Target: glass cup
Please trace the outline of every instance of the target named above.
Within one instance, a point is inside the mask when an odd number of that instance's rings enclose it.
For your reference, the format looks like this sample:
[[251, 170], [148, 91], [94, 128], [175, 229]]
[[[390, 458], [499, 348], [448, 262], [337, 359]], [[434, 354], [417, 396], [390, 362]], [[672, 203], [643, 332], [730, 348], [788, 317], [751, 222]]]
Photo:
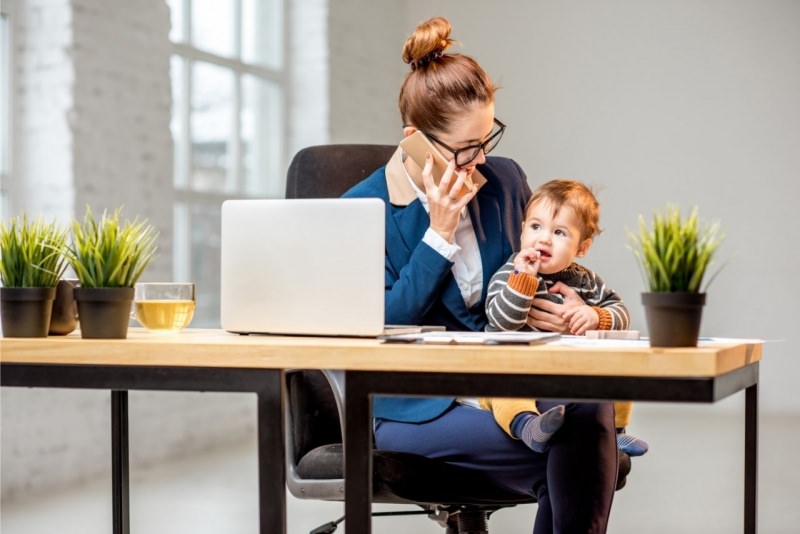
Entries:
[[195, 283], [138, 283], [135, 285], [134, 304], [135, 319], [150, 332], [165, 333], [175, 333], [188, 326], [193, 317], [196, 302], [195, 297]]

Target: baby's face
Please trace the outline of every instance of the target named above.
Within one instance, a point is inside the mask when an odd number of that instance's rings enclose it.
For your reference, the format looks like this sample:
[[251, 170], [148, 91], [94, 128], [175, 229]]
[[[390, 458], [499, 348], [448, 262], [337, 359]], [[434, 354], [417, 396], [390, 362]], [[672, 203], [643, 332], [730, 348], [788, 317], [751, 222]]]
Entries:
[[562, 206], [554, 216], [553, 204], [546, 199], [529, 207], [523, 226], [521, 237], [521, 249], [534, 248], [539, 254], [541, 259], [540, 274], [551, 274], [567, 268], [574, 260], [577, 255], [585, 253], [591, 240], [581, 240], [581, 229], [577, 215], [571, 207]]

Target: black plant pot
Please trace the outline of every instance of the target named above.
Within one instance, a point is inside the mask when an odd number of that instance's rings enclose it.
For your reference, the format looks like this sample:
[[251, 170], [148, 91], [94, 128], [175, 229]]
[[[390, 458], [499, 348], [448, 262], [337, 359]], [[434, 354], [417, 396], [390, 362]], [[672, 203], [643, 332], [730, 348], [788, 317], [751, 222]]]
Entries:
[[57, 283], [55, 298], [50, 319], [49, 332], [50, 335], [65, 335], [74, 331], [78, 324], [77, 309], [73, 291], [79, 284], [78, 279], [62, 279]]
[[24, 288], [2, 287], [0, 291], [0, 314], [3, 333], [3, 337], [47, 337], [54, 298], [56, 293], [56, 288]]
[[660, 293], [642, 293], [642, 302], [644, 306], [651, 347], [697, 347], [703, 308], [706, 298], [705, 293]]
[[77, 305], [82, 339], [126, 339], [134, 295], [134, 288], [90, 288], [76, 287], [74, 291], [74, 297]]

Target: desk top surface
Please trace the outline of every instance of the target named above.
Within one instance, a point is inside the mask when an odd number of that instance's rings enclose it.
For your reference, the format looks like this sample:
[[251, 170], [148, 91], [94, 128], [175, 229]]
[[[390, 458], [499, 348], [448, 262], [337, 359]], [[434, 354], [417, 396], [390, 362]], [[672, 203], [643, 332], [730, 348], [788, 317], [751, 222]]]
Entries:
[[130, 328], [127, 340], [83, 340], [78, 332], [64, 337], [33, 338], [0, 338], [0, 362], [76, 365], [176, 366], [192, 367], [310, 369], [319, 368], [376, 371], [403, 371], [574, 375], [706, 377], [717, 376], [761, 360], [761, 343], [750, 340], [722, 340], [703, 342], [696, 348], [652, 348], [643, 343], [587, 343], [562, 341], [558, 344], [485, 346], [461, 345], [386, 344], [377, 339], [297, 336], [239, 335], [213, 329], [188, 329], [176, 334], [152, 334], [140, 328]]

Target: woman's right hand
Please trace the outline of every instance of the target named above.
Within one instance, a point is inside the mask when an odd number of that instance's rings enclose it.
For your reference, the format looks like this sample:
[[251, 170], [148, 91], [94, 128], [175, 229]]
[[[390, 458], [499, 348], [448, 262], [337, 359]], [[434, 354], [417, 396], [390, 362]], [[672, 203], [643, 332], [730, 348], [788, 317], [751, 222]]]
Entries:
[[456, 196], [462, 189], [467, 177], [466, 172], [462, 170], [456, 173], [454, 160], [450, 160], [439, 184], [435, 184], [432, 176], [433, 160], [431, 154], [427, 152], [425, 164], [422, 171], [422, 176], [429, 207], [430, 227], [440, 235], [449, 243], [453, 243], [461, 214], [464, 208], [477, 193], [477, 187], [460, 197]]

